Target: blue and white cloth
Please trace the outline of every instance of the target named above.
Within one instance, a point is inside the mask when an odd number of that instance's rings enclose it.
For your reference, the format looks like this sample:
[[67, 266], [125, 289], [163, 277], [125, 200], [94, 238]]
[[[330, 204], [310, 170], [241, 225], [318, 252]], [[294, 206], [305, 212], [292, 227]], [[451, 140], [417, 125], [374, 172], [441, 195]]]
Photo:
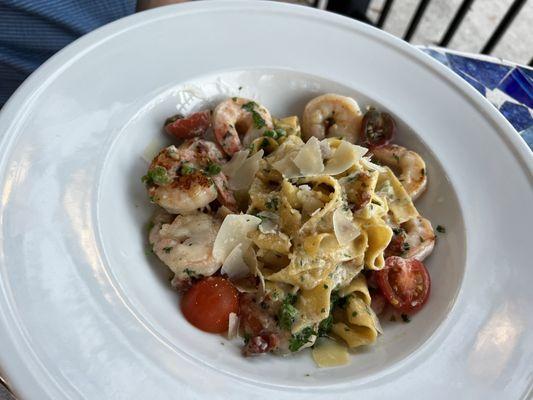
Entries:
[[533, 151], [533, 69], [508, 62], [492, 57], [456, 52], [441, 48], [420, 47], [420, 49], [451, 69], [469, 83], [494, 105], [513, 126]]

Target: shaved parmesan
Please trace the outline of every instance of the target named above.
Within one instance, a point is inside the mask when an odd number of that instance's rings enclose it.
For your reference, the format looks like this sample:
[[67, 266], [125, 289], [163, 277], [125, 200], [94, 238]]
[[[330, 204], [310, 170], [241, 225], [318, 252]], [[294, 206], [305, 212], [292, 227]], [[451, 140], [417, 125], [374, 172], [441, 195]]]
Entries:
[[350, 362], [349, 355], [347, 348], [330, 339], [320, 337], [312, 351], [312, 357], [317, 365], [322, 368], [339, 366], [348, 364]]
[[311, 137], [304, 145], [293, 160], [294, 164], [298, 167], [303, 176], [307, 176], [320, 174], [324, 169], [324, 165], [322, 159], [322, 155], [319, 142], [316, 137]]
[[360, 235], [360, 231], [353, 221], [349, 217], [346, 212], [342, 212], [341, 208], [337, 208], [333, 214], [333, 224], [335, 235], [339, 244], [342, 245], [346, 245]]
[[320, 141], [320, 148], [322, 156], [323, 159], [326, 160], [331, 158], [333, 154], [333, 152], [327, 139], [322, 139], [324, 140]]
[[229, 315], [228, 320], [228, 339], [232, 339], [236, 337], [238, 333], [239, 325], [239, 319], [236, 313], [231, 312]]
[[299, 177], [301, 176], [299, 169], [294, 163], [291, 159], [289, 155], [277, 161], [272, 163], [272, 167], [281, 173], [283, 177], [289, 179]]
[[381, 172], [386, 172], [386, 170], [385, 168], [370, 161], [370, 157], [362, 157], [361, 160], [360, 159], [362, 165], [366, 168], [370, 170], [374, 170], [383, 173]]
[[260, 150], [253, 155], [245, 160], [240, 167], [235, 171], [233, 176], [230, 177], [228, 184], [231, 190], [244, 190], [249, 189], [258, 170], [260, 166], [259, 163], [263, 156], [264, 152], [263, 150]]
[[230, 280], [233, 280], [241, 278], [250, 274], [250, 270], [248, 266], [245, 262], [243, 258], [243, 246], [240, 242], [228, 255], [224, 261], [221, 270], [222, 273], [227, 275]]
[[368, 149], [355, 145], [343, 140], [337, 148], [331, 158], [326, 164], [324, 169], [324, 173], [330, 175], [336, 175], [342, 173], [360, 160], [363, 155], [367, 153]]
[[250, 150], [243, 150], [234, 154], [231, 160], [227, 163], [222, 166], [222, 171], [226, 176], [230, 177], [234, 176], [236, 171], [240, 169], [247, 158]]
[[262, 220], [252, 215], [242, 214], [229, 214], [224, 220], [217, 234], [213, 247], [213, 257], [219, 262], [223, 263], [230, 253], [237, 245], [242, 244], [245, 249], [252, 242], [247, 236], [249, 232], [255, 230]]

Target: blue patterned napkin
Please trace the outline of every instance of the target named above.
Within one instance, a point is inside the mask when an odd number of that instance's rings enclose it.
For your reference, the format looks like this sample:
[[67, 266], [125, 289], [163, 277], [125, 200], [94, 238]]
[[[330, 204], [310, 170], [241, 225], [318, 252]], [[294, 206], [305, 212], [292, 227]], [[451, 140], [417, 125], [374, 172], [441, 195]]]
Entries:
[[428, 47], [418, 47], [424, 52], [439, 61], [459, 75], [477, 90], [494, 105], [513, 126], [533, 151], [533, 69], [515, 64], [492, 57], [457, 52], [442, 48]]

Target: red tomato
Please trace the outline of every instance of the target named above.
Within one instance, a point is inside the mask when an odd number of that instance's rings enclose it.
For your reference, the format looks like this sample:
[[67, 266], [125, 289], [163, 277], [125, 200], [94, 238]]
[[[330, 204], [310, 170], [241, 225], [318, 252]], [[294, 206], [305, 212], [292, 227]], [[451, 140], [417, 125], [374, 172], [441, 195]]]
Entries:
[[382, 146], [390, 142], [395, 134], [396, 128], [395, 122], [391, 115], [385, 112], [381, 112], [374, 109], [371, 109], [366, 112], [362, 121], [362, 128], [361, 128], [363, 144], [370, 148]]
[[211, 115], [209, 110], [205, 110], [200, 112], [194, 113], [185, 118], [181, 118], [178, 116], [171, 118], [169, 123], [165, 124], [165, 130], [167, 133], [180, 139], [188, 139], [203, 136], [211, 124]]
[[385, 268], [376, 272], [377, 282], [382, 292], [390, 304], [395, 308], [403, 312], [410, 313], [414, 312], [420, 309], [427, 300], [430, 292], [430, 278], [427, 270], [421, 262], [415, 259], [405, 259], [400, 257], [392, 256], [386, 259]]
[[201, 280], [194, 284], [184, 295], [181, 302], [181, 309], [186, 319], [197, 328], [207, 332], [216, 333], [221, 333], [228, 330], [228, 322], [229, 314], [233, 312], [237, 314], [239, 309], [239, 297], [238, 292], [234, 286], [226, 279], [221, 277], [209, 277]]

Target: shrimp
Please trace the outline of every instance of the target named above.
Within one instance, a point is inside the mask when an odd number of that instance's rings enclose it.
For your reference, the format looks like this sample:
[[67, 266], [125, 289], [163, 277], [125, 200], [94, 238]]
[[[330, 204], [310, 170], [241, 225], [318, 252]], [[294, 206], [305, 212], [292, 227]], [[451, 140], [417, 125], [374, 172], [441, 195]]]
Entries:
[[412, 200], [415, 200], [425, 189], [427, 185], [426, 166], [424, 161], [418, 153], [397, 145], [386, 145], [372, 149], [373, 159], [391, 168], [394, 172], [398, 174], [400, 181]]
[[272, 117], [266, 108], [256, 102], [243, 98], [233, 97], [222, 102], [213, 110], [213, 125], [215, 138], [226, 154], [231, 155], [242, 149], [243, 145], [248, 146], [255, 139], [263, 135], [266, 130], [271, 130], [273, 127]]
[[313, 99], [306, 105], [303, 115], [302, 127], [303, 135], [306, 140], [313, 136], [323, 140], [326, 137], [341, 137], [353, 143], [357, 141], [360, 130], [363, 117], [358, 105], [354, 99], [336, 94], [324, 94]]
[[422, 262], [432, 252], [435, 242], [435, 235], [432, 227], [430, 221], [420, 216], [414, 218], [405, 222], [399, 227], [393, 228], [394, 235], [390, 243], [385, 252], [385, 257], [396, 256], [400, 256], [404, 258], [414, 258]]
[[180, 286], [191, 279], [214, 274], [221, 267], [212, 254], [214, 242], [220, 226], [220, 222], [212, 216], [199, 212], [193, 214], [173, 216], [165, 213], [160, 213], [154, 217], [154, 224], [149, 233], [149, 241], [155, 254], [174, 274], [173, 285]]
[[406, 231], [406, 237], [405, 244], [407, 242], [405, 258], [414, 258], [422, 262], [426, 257], [430, 255], [433, 250], [435, 242], [435, 235], [430, 221], [425, 218], [418, 216], [402, 224], [402, 228]]
[[237, 207], [231, 191], [227, 187], [225, 175], [221, 172], [219, 163], [225, 162], [224, 157], [213, 142], [197, 139], [190, 139], [178, 147], [172, 145], [164, 149], [155, 157], [150, 166], [147, 175], [143, 176], [143, 181], [147, 184], [147, 188], [151, 201], [163, 207], [167, 212], [175, 214], [188, 214], [206, 206], [213, 201], [218, 198], [221, 204], [233, 209]]

